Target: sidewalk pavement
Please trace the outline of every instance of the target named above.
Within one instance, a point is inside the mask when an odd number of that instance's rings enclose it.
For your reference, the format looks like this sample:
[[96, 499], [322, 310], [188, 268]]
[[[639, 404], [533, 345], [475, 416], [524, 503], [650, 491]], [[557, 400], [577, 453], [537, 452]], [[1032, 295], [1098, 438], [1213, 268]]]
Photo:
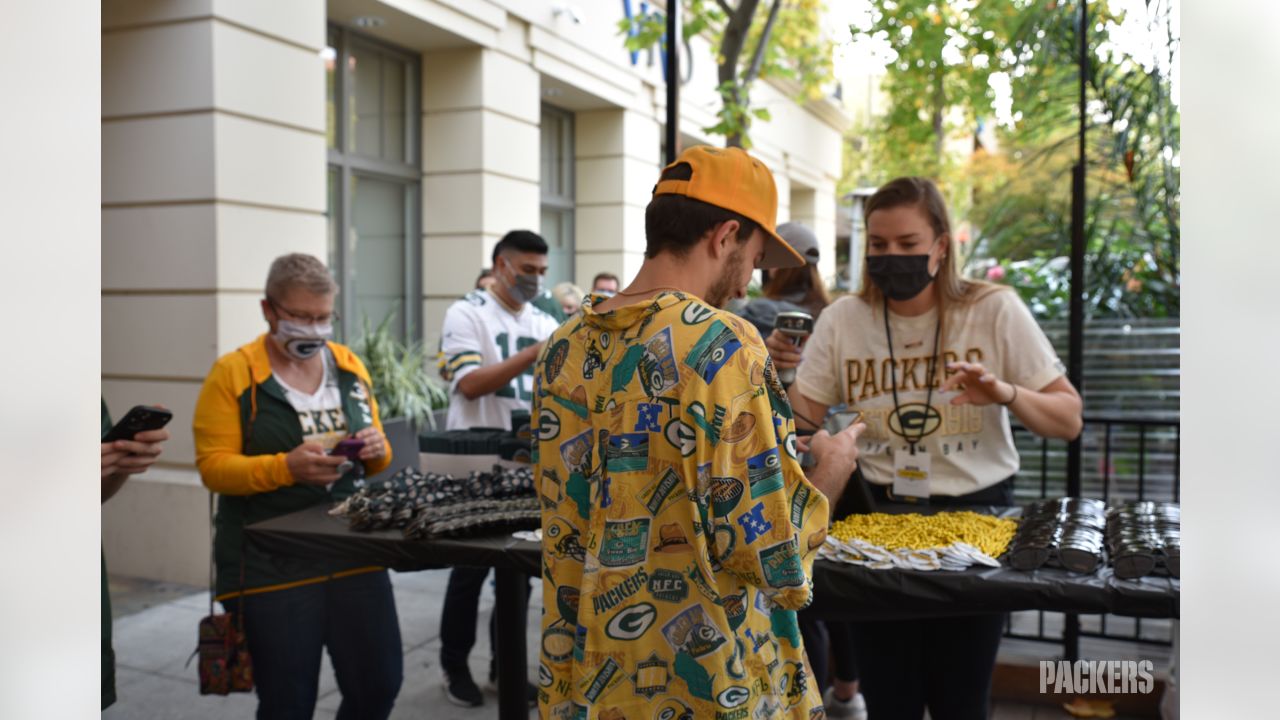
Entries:
[[[113, 630], [118, 702], [102, 714], [103, 720], [207, 720], [254, 717], [257, 702], [253, 694], [235, 694], [225, 697], [200, 695], [195, 661], [185, 665], [196, 645], [197, 624], [209, 611], [208, 591], [188, 593], [174, 599], [173, 585], [161, 587], [160, 603], [146, 607], [147, 588], [126, 579], [112, 578], [113, 608], [118, 611]], [[479, 708], [462, 708], [449, 703], [444, 695], [439, 666], [439, 621], [449, 569], [392, 574], [404, 651], [404, 680], [392, 719], [474, 720], [497, 717], [497, 690], [486, 686], [490, 656], [487, 627], [480, 626], [471, 660], [472, 674], [485, 691], [485, 705]], [[327, 657], [323, 662], [315, 719], [335, 718], [341, 698]], [[540, 585], [536, 584], [530, 602], [527, 638], [531, 668], [536, 671], [541, 609]], [[488, 582], [481, 595], [481, 618], [487, 618], [494, 603], [492, 583]], [[119, 609], [114, 597], [117, 586], [124, 587]]]
[[[118, 702], [102, 714], [103, 720], [212, 720], [253, 718], [257, 699], [253, 694], [236, 694], [225, 697], [199, 695], [195, 661], [186, 664], [196, 645], [196, 625], [209, 611], [209, 593], [191, 587], [114, 577], [110, 581], [115, 619], [113, 631], [116, 665]], [[497, 717], [496, 690], [485, 685], [490, 657], [486, 622], [480, 626], [471, 659], [472, 674], [485, 690], [485, 704], [479, 708], [461, 708], [446, 701], [438, 665], [440, 615], [449, 569], [392, 574], [405, 657], [404, 680], [392, 719], [471, 720]], [[1057, 720], [1071, 717], [1060, 707], [996, 702], [991, 720]], [[328, 659], [323, 661], [315, 719], [334, 718], [341, 700]], [[535, 579], [528, 618], [527, 644], [531, 674], [536, 673], [541, 609], [541, 584]], [[1046, 651], [1044, 645], [1005, 641], [1000, 660], [1032, 664]], [[492, 583], [487, 582], [481, 596], [481, 619], [487, 619], [494, 603]], [[1116, 657], [1099, 648], [1098, 657]], [[1168, 663], [1156, 663], [1161, 670]]]

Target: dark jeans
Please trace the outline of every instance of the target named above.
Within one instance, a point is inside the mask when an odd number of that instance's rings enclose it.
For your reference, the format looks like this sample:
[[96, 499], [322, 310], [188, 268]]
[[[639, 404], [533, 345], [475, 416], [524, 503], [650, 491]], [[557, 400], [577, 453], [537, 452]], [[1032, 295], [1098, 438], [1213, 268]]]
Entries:
[[[327, 647], [342, 699], [336, 718], [344, 720], [389, 718], [403, 678], [403, 655], [395, 602], [387, 571], [362, 574], [245, 597], [244, 620], [258, 699], [257, 718], [261, 720], [311, 719], [317, 698], [322, 649]], [[228, 612], [237, 612], [239, 600], [227, 600], [222, 603]]]
[[[902, 621], [847, 622], [848, 638], [862, 672], [860, 689], [867, 703], [868, 715], [878, 720], [920, 720], [927, 706], [932, 720], [986, 720], [989, 711], [991, 679], [1005, 623], [1005, 613]], [[1013, 505], [1012, 482], [1006, 481], [979, 491], [958, 497], [931, 496], [928, 505], [947, 507], [981, 505]], [[878, 509], [909, 506], [895, 501], [886, 486], [871, 486], [871, 495]], [[839, 641], [832, 637], [833, 647]]]
[[[476, 642], [479, 599], [484, 584], [490, 572], [490, 568], [460, 567], [451, 570], [441, 615], [440, 637], [441, 641], [440, 663], [445, 671], [453, 672], [466, 667], [470, 653]], [[491, 613], [488, 624], [491, 654], [490, 671], [491, 676], [495, 675], [496, 659], [496, 627], [494, 617]], [[531, 584], [526, 577], [526, 593], [531, 592]]]

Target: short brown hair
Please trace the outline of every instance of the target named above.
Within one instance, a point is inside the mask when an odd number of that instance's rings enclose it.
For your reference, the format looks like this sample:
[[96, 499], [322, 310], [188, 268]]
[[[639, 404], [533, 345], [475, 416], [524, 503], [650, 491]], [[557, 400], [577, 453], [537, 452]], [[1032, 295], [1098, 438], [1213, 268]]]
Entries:
[[338, 286], [325, 264], [313, 256], [301, 253], [292, 253], [275, 258], [270, 267], [265, 287], [266, 297], [277, 301], [292, 288], [299, 288], [317, 295], [329, 295], [338, 293]]
[[[740, 225], [736, 238], [739, 243], [746, 243], [759, 227], [757, 223], [737, 213], [681, 195], [664, 194], [653, 197], [646, 209], [645, 218], [646, 240], [646, 258], [653, 258], [663, 252], [670, 252], [677, 256], [685, 256], [701, 239], [707, 231], [724, 222], [735, 219]], [[692, 167], [687, 163], [678, 163], [663, 171], [660, 180], [689, 180], [692, 176]]]

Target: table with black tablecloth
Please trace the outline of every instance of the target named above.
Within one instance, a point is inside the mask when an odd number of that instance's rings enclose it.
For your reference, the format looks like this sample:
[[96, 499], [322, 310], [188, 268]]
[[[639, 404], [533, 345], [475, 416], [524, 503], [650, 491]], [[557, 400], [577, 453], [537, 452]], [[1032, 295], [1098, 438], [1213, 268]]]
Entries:
[[[1179, 618], [1179, 579], [1161, 576], [1122, 581], [1105, 568], [1085, 576], [1047, 567], [1026, 573], [1006, 567], [975, 566], [963, 571], [877, 570], [855, 565], [820, 560], [815, 562], [813, 610], [822, 618], [846, 620], [904, 619], [1025, 610], [1046, 610], [1086, 614], [1103, 613], [1156, 618]], [[500, 718], [526, 718], [528, 713], [525, 687], [527, 672], [525, 575], [541, 576], [541, 549], [538, 543], [514, 539], [509, 533], [461, 538], [406, 540], [400, 530], [359, 532], [348, 529], [347, 520], [328, 515], [327, 507], [317, 506], [246, 527], [248, 540], [267, 553], [305, 557], [347, 558], [404, 572], [453, 566], [493, 567], [496, 575], [495, 612], [497, 626], [499, 707]], [[990, 509], [996, 514], [1009, 515], [1008, 509]]]

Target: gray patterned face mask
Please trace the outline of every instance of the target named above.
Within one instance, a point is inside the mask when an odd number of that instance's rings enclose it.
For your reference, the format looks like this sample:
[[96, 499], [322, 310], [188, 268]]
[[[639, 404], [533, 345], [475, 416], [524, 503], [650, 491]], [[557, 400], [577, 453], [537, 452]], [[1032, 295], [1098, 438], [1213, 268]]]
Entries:
[[277, 322], [277, 330], [273, 336], [289, 355], [299, 360], [305, 360], [313, 357], [323, 349], [327, 341], [333, 337], [333, 328], [331, 323], [317, 324], [302, 324], [279, 318]]
[[522, 274], [512, 271], [513, 282], [509, 287], [512, 297], [522, 304], [530, 302], [542, 292], [542, 276], [535, 274]]

